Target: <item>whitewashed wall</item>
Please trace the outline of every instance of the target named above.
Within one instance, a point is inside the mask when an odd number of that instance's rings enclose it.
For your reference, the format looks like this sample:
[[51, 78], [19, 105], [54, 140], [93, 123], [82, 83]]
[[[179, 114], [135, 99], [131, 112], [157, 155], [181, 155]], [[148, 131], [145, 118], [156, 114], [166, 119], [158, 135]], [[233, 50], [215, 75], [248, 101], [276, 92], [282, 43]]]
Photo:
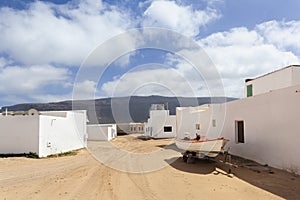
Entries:
[[292, 86], [297, 85], [299, 85], [300, 83], [300, 66], [296, 67], [293, 67], [292, 70]]
[[[278, 89], [289, 87], [298, 84], [300, 84], [300, 67], [292, 66], [274, 72], [257, 78], [251, 81], [246, 82], [245, 84], [246, 86], [252, 84], [253, 90], [253, 96], [256, 95], [265, 93]], [[247, 87], [245, 87], [245, 98], [247, 95]]]
[[58, 153], [66, 152], [86, 147], [87, 145], [86, 120], [86, 111], [61, 111], [59, 115], [55, 115], [54, 112], [49, 112], [49, 116], [45, 111], [40, 117], [39, 120], [40, 131], [39, 144], [39, 156], [42, 157]]
[[28, 152], [38, 153], [39, 147], [39, 118], [37, 115], [31, 116], [26, 115], [24, 116], [4, 116], [0, 115], [0, 154], [7, 154], [12, 153], [16, 154], [21, 153], [30, 153]]
[[[145, 135], [155, 138], [169, 138], [176, 137], [176, 116], [169, 115], [169, 111], [167, 110], [151, 110], [150, 113], [150, 117], [148, 120], [145, 131]], [[172, 131], [170, 132], [165, 132], [164, 129], [165, 126], [170, 126], [172, 127]]]
[[147, 121], [147, 122], [144, 123], [144, 136], [150, 137], [150, 133], [152, 133], [151, 127], [149, 125], [149, 117]]
[[90, 141], [109, 141], [116, 137], [117, 137], [117, 128], [116, 124], [90, 124], [92, 125], [87, 125], [88, 139]]
[[129, 132], [130, 134], [139, 133], [143, 133], [144, 131], [144, 123], [129, 123]]
[[[201, 117], [203, 111], [208, 109], [209, 108], [205, 105], [206, 106], [188, 107], [177, 107], [176, 110], [176, 116], [177, 132], [176, 137], [179, 138], [183, 139], [185, 137], [190, 137], [191, 139], [196, 137], [196, 133], [200, 134], [202, 136], [206, 135], [205, 131], [205, 125], [207, 124], [206, 119]], [[196, 124], [200, 124], [200, 130], [196, 130]], [[208, 118], [207, 121], [209, 120]]]
[[200, 113], [200, 124], [201, 126], [200, 135], [205, 137], [207, 139], [212, 139], [222, 137], [221, 135], [222, 129], [226, 119], [227, 111], [225, 106], [224, 108], [224, 104], [211, 104], [207, 106], [207, 110], [204, 111]]
[[[298, 155], [300, 155], [300, 142], [299, 138], [300, 134], [300, 91], [300, 85], [281, 89], [264, 94], [251, 97], [226, 103], [218, 106], [220, 114], [226, 110], [226, 117], [224, 125], [223, 127], [221, 123], [216, 123], [218, 129], [222, 131], [218, 135], [221, 135], [231, 140], [228, 145], [232, 148], [230, 150], [232, 154], [236, 155], [256, 161], [262, 164], [268, 164], [274, 167], [300, 173], [300, 160]], [[236, 143], [235, 132], [235, 120], [244, 120], [244, 131], [245, 143]]]

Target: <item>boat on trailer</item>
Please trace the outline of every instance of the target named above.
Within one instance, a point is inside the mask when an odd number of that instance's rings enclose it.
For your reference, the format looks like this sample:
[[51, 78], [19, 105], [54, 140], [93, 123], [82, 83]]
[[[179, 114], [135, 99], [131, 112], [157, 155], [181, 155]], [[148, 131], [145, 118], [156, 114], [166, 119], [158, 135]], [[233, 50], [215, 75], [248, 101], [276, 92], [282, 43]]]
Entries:
[[208, 139], [202, 139], [198, 140], [194, 139], [181, 139], [177, 138], [175, 141], [176, 146], [180, 149], [184, 151], [183, 156], [183, 160], [186, 161], [189, 157], [206, 158], [204, 157], [213, 158], [220, 154], [218, 153], [224, 152], [224, 148], [226, 144], [229, 140], [224, 138]]

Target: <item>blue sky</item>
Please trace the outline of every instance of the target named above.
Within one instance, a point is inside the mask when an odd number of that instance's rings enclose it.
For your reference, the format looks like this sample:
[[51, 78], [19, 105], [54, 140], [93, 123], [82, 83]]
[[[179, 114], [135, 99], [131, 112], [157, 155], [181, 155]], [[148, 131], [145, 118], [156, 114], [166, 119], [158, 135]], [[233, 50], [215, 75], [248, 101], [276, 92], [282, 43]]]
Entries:
[[[64, 0], [39, 1], [27, 0], [1, 0], [0, 8], [0, 106], [29, 102], [48, 102], [72, 99], [74, 88], [80, 92], [80, 98], [138, 95], [195, 96], [209, 96], [209, 89], [205, 84], [205, 77], [196, 74], [192, 66], [181, 58], [174, 52], [168, 52], [156, 49], [143, 49], [135, 50], [111, 62], [109, 66], [97, 66], [104, 69], [104, 73], [96, 79], [77, 80], [78, 74], [83, 63], [97, 47], [108, 40], [135, 28], [152, 27], [166, 28], [186, 36], [202, 47], [209, 57], [217, 70], [223, 83], [225, 95], [240, 98], [244, 95], [243, 83], [245, 78], [254, 77], [293, 64], [300, 64], [300, 15], [298, 11], [300, 7], [300, 1], [294, 0], [251, 0], [182, 0], [174, 1], [152, 0], [144, 1], [116, 0], [112, 1], [88, 0], [83, 1], [75, 0], [68, 1]], [[114, 47], [119, 48], [124, 45], [135, 47], [136, 43], [127, 40], [125, 44], [115, 44]]]

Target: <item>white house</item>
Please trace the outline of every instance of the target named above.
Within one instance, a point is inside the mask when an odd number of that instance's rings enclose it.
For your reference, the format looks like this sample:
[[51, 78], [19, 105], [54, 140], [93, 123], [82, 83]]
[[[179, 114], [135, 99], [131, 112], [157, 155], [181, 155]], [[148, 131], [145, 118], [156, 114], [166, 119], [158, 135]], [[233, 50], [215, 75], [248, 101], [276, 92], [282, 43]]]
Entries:
[[130, 123], [121, 123], [117, 124], [117, 130], [118, 134], [129, 134], [144, 133], [144, 123], [138, 123], [132, 122]]
[[177, 107], [176, 110], [176, 114], [177, 134], [177, 138], [181, 138], [182, 139], [186, 137], [191, 139], [196, 137], [196, 133], [202, 135], [200, 136], [204, 136], [206, 134], [204, 131], [204, 126], [208, 123], [204, 123], [206, 119], [201, 117], [201, 116], [203, 112], [204, 111], [208, 110], [208, 105], [201, 105], [203, 106], [191, 107]]
[[35, 153], [40, 157], [44, 157], [53, 154], [61, 153], [86, 147], [87, 145], [86, 120], [87, 121], [85, 110], [80, 110], [76, 111], [64, 111], [34, 112], [28, 112], [21, 115], [16, 114], [8, 115], [4, 113], [0, 117], [0, 154], [11, 154], [28, 153], [30, 152]]
[[[145, 129], [144, 135], [147, 136], [154, 138], [172, 138], [176, 137], [176, 117], [175, 115], [171, 115], [169, 114], [169, 110], [164, 110], [164, 107], [157, 105], [164, 105], [162, 104], [153, 104], [151, 109], [150, 112], [150, 117], [145, 125], [144, 131]], [[153, 106], [156, 105], [158, 106]]]
[[258, 77], [253, 79], [246, 79], [245, 84], [245, 97], [254, 96], [260, 94], [266, 93], [274, 90], [288, 87], [300, 84], [300, 65], [292, 65], [286, 67], [267, 74]]
[[133, 134], [136, 133], [144, 133], [144, 123], [136, 123], [133, 122], [129, 123], [129, 133]]
[[91, 141], [109, 141], [116, 137], [117, 137], [117, 125], [115, 124], [90, 124], [88, 125], [87, 126], [88, 140]]
[[[300, 134], [300, 125], [299, 121], [300, 111], [300, 75], [297, 67], [291, 66], [266, 75], [252, 81], [253, 87], [253, 95], [246, 98], [229, 102], [222, 104], [214, 105], [214, 112], [212, 112], [212, 107], [201, 113], [200, 126], [206, 127], [204, 131], [209, 132], [215, 132], [217, 136], [230, 139], [228, 145], [232, 154], [256, 161], [262, 164], [267, 164], [271, 166], [300, 174], [300, 160], [298, 155], [300, 155], [300, 142], [299, 138]], [[267, 90], [266, 85], [262, 85], [263, 88], [260, 88], [262, 82], [270, 83], [272, 82], [277, 85]], [[292, 78], [292, 84], [283, 74], [288, 72], [293, 74], [288, 75]], [[289, 82], [286, 87], [281, 77], [285, 77], [284, 80]], [[246, 87], [249, 85], [247, 81]]]

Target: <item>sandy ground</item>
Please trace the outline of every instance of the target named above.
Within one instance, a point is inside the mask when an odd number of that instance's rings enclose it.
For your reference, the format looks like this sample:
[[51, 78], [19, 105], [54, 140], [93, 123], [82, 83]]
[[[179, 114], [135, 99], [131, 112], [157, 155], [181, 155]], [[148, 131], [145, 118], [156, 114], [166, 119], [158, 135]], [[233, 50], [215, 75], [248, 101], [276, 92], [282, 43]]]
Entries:
[[[32, 159], [28, 158], [0, 158], [0, 199], [104, 199], [104, 200], [115, 199], [207, 199], [300, 199], [300, 178], [289, 173], [275, 169], [271, 169], [272, 173], [258, 168], [258, 170], [254, 170], [244, 167], [233, 168], [232, 174], [225, 173], [229, 167], [205, 160], [197, 160], [195, 164], [189, 164], [183, 163], [182, 159], [178, 156], [173, 163], [159, 170], [147, 173], [138, 173], [140, 174], [122, 172], [108, 167], [101, 163], [88, 151], [84, 149], [79, 151], [76, 156], [70, 156], [55, 158]], [[115, 146], [135, 153], [161, 151], [162, 147], [170, 144], [173, 140], [152, 140], [144, 141], [135, 139], [134, 136], [122, 136], [117, 138], [112, 142]], [[101, 145], [102, 143], [96, 143], [91, 145]]]

